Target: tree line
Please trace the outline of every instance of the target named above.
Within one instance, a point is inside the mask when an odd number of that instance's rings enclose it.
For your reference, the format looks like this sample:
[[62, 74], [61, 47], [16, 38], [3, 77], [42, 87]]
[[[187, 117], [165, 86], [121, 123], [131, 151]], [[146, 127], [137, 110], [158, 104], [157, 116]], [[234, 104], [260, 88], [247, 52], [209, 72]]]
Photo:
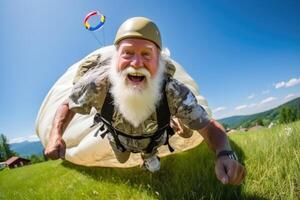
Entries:
[[[256, 118], [251, 120], [245, 121], [239, 125], [239, 127], [246, 128], [250, 128], [256, 125], [265, 126], [269, 126], [272, 122], [276, 124], [283, 124], [290, 123], [295, 121], [300, 120], [300, 105], [296, 105], [298, 106], [284, 106], [277, 110], [279, 111], [275, 112], [274, 112], [265, 116]], [[229, 124], [223, 123], [222, 124], [225, 129], [228, 129], [233, 128], [228, 125]]]
[[8, 141], [5, 135], [4, 134], [0, 134], [0, 162], [6, 161], [8, 159], [13, 156], [15, 156], [18, 154], [15, 152], [10, 149], [10, 144], [9, 146]]
[[290, 108], [292, 107], [286, 107], [288, 106], [281, 108], [279, 116], [279, 123], [288, 123], [293, 122], [299, 120], [300, 120], [300, 105], [297, 105], [299, 106], [295, 109]]

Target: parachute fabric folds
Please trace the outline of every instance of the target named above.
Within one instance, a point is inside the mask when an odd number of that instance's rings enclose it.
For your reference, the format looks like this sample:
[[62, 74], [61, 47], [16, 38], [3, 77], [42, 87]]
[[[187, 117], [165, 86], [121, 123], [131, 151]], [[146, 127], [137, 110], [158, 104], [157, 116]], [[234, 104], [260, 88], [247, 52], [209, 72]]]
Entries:
[[[140, 165], [142, 161], [139, 154], [131, 154], [130, 158], [127, 162], [122, 164], [117, 161], [106, 137], [103, 139], [100, 137], [94, 137], [94, 135], [97, 130], [98, 126], [91, 128], [96, 110], [94, 108], [89, 115], [84, 115], [76, 114], [65, 131], [63, 137], [67, 147], [66, 152], [65, 159], [76, 164], [88, 166], [117, 167], [125, 168]], [[49, 91], [40, 108], [36, 121], [36, 132], [44, 147], [47, 145], [53, 119], [57, 108], [67, 99], [71, 92], [73, 84], [73, 80], [75, 77], [80, 65], [86, 58], [97, 54], [101, 54], [101, 61], [111, 57], [115, 46], [108, 46], [99, 49], [93, 52], [83, 59], [71, 66], [60, 78]], [[193, 80], [178, 63], [168, 58], [171, 63], [176, 67], [176, 71], [174, 77], [185, 84], [190, 88], [197, 98], [199, 104], [203, 106], [209, 114], [211, 113], [204, 98], [199, 95], [197, 85]], [[175, 150], [175, 153], [184, 151], [196, 147], [202, 140], [200, 134], [195, 132], [191, 138], [186, 139], [175, 135], [170, 138], [170, 143]], [[159, 148], [159, 156], [162, 157], [170, 154], [170, 153], [166, 145]]]

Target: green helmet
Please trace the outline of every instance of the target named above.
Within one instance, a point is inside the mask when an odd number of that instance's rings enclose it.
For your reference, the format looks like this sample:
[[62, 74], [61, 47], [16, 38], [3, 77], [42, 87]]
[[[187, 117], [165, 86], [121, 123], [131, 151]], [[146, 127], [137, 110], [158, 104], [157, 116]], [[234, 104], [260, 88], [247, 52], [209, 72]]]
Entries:
[[134, 17], [127, 20], [120, 26], [118, 30], [115, 38], [114, 43], [116, 45], [122, 40], [128, 38], [139, 38], [148, 40], [154, 43], [161, 49], [162, 45], [162, 43], [159, 29], [158, 28], [154, 22], [147, 18], [143, 17]]

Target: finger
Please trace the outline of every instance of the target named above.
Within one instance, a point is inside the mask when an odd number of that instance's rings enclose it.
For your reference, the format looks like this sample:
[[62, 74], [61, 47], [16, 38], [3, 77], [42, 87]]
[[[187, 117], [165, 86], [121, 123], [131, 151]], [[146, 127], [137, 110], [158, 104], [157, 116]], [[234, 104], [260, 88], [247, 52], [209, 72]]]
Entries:
[[237, 180], [239, 173], [238, 175], [239, 170], [238, 172], [239, 168], [238, 170], [238, 164], [233, 161], [230, 165], [228, 169], [228, 173], [227, 174], [229, 178], [229, 183], [234, 184], [235, 184], [236, 178]]
[[53, 160], [58, 159], [58, 150], [56, 149], [52, 149], [52, 150], [47, 152], [46, 155], [47, 157]]
[[177, 124], [176, 131], [177, 134], [183, 134], [184, 132], [184, 131], [181, 125], [179, 124]]
[[241, 169], [238, 177], [235, 183], [237, 185], [241, 184], [245, 177], [246, 173], [245, 169], [242, 165], [241, 168]]
[[48, 157], [53, 160], [58, 159], [59, 157], [59, 145], [57, 144], [53, 146], [51, 145], [47, 147], [49, 148], [46, 148], [46, 153], [47, 157]]
[[242, 165], [238, 164], [236, 170], [235, 174], [236, 176], [237, 177], [233, 177], [232, 184], [237, 185], [239, 185], [240, 184], [242, 179], [243, 179], [244, 175], [244, 167]]
[[179, 129], [177, 122], [173, 119], [171, 119], [171, 126], [174, 130], [176, 133]]
[[185, 132], [181, 129], [179, 129], [175, 132], [179, 135], [183, 135], [184, 133]]
[[59, 157], [62, 159], [66, 158], [65, 157], [66, 146], [64, 140], [62, 140], [60, 145], [59, 152]]
[[170, 125], [173, 126], [174, 126], [175, 122], [174, 124], [174, 119], [170, 119]]
[[222, 163], [217, 161], [215, 167], [215, 172], [217, 177], [223, 184], [227, 184], [229, 180], [229, 179], [226, 173], [226, 169], [224, 165]]
[[60, 147], [59, 152], [59, 158], [64, 159], [65, 157], [65, 148], [64, 147]]
[[184, 132], [185, 127], [186, 128], [184, 124], [182, 123], [180, 119], [177, 119], [178, 123], [179, 130], [183, 132]]

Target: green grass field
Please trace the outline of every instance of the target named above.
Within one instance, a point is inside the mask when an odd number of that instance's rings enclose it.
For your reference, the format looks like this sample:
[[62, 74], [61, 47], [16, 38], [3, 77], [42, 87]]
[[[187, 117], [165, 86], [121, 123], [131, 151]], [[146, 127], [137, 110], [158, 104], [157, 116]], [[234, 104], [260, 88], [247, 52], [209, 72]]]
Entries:
[[189, 151], [163, 158], [161, 171], [156, 174], [152, 174], [137, 167], [129, 169], [95, 168], [84, 167], [61, 161], [51, 161], [11, 170], [7, 169], [0, 171], [0, 199], [80, 199], [139, 199], [232, 199], [300, 199], [300, 122], [276, 127], [270, 129], [265, 129], [253, 132], [237, 133], [230, 135], [231, 143], [237, 152], [240, 158], [247, 168], [247, 176], [245, 182], [240, 186], [223, 186], [216, 178], [214, 172], [214, 155], [210, 152], [205, 144], [201, 144], [196, 148]]

